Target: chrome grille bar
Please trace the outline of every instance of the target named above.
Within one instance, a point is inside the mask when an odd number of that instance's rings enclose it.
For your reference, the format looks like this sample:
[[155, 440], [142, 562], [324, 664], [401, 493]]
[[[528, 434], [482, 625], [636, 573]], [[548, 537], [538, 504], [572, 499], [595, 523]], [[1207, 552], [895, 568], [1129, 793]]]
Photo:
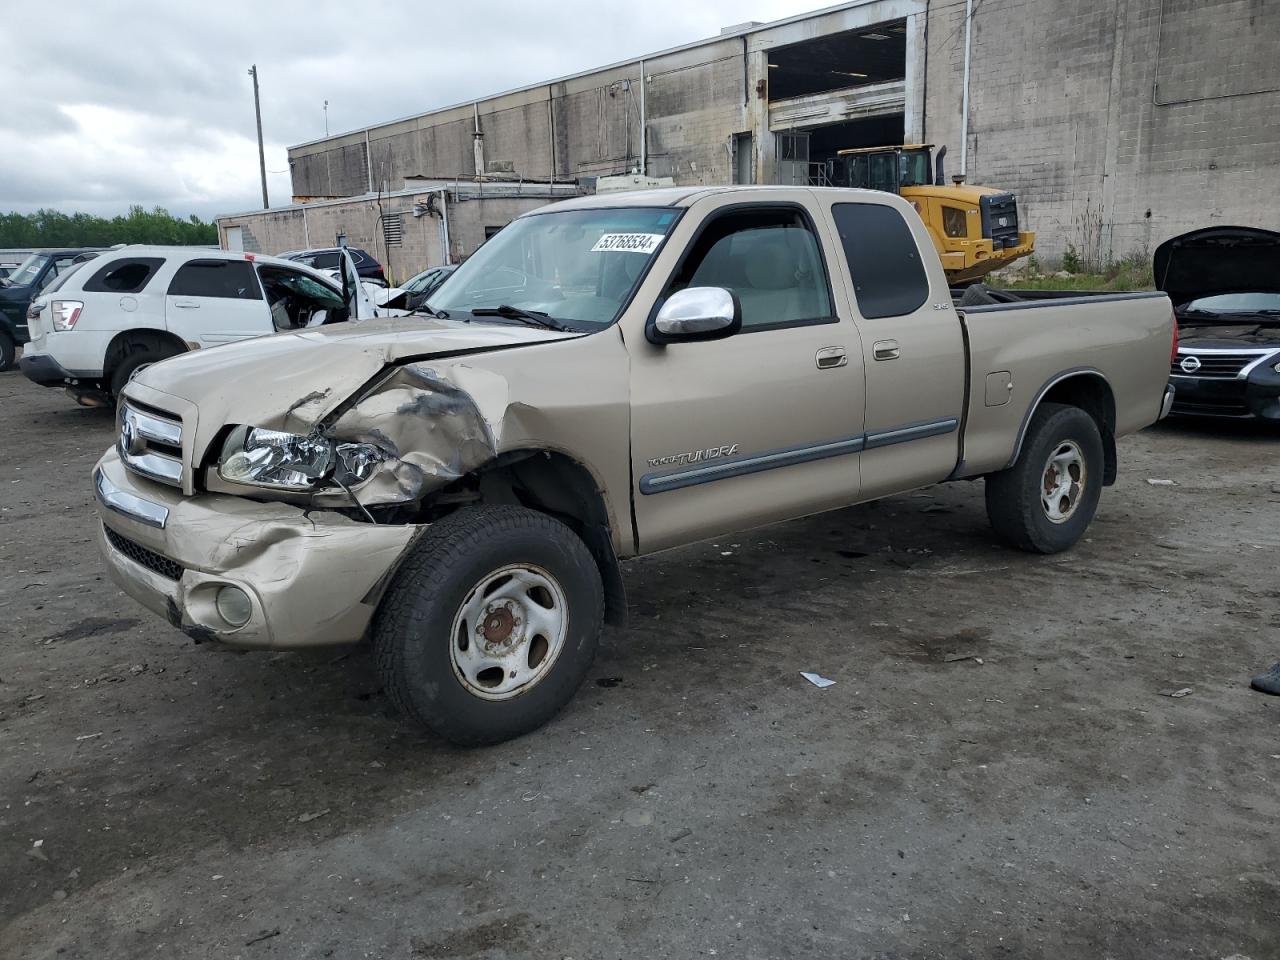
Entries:
[[122, 461], [128, 469], [146, 478], [181, 488], [183, 477], [182, 454], [182, 423], [139, 410], [126, 402], [121, 404], [118, 419], [119, 432], [116, 446]]

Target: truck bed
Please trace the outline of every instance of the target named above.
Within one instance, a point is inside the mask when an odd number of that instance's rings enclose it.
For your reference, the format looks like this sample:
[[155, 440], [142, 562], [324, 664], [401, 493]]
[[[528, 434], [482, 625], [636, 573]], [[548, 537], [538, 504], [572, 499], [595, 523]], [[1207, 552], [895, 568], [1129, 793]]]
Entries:
[[954, 478], [974, 477], [1009, 466], [1016, 458], [1030, 413], [1057, 382], [1081, 373], [1103, 381], [1113, 436], [1136, 431], [1156, 419], [1168, 374], [1172, 305], [1163, 293], [1151, 292], [1004, 291], [981, 288], [988, 302], [974, 303], [976, 288], [952, 293], [964, 327], [969, 359], [970, 378], [961, 456]]

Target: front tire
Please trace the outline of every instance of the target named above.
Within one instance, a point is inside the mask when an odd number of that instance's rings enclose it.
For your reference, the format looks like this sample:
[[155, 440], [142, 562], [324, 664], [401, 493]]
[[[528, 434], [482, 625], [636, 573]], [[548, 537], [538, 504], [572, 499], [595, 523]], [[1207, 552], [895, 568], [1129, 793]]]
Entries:
[[464, 746], [492, 744], [526, 734], [550, 720], [573, 696], [594, 659], [603, 625], [604, 594], [598, 568], [580, 537], [558, 520], [533, 510], [506, 505], [462, 509], [431, 525], [398, 569], [374, 619], [373, 640], [377, 670], [396, 708], [452, 743]]
[[1018, 458], [1011, 468], [986, 476], [986, 503], [989, 520], [997, 533], [1010, 544], [1025, 551], [1046, 554], [1057, 553], [1072, 547], [1083, 535], [1095, 515], [1101, 492], [1104, 469], [1103, 445], [1096, 421], [1079, 407], [1044, 402], [1033, 414]]

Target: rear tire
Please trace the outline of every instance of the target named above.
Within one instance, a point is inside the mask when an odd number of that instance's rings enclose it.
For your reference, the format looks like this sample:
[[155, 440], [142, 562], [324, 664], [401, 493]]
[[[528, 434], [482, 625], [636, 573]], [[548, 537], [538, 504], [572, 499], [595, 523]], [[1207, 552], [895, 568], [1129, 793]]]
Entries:
[[7, 331], [0, 330], [0, 371], [6, 371], [12, 369], [16, 361], [16, 343]]
[[603, 622], [603, 589], [598, 568], [588, 549], [575, 533], [553, 517], [527, 508], [503, 505], [465, 508], [429, 526], [397, 571], [374, 619], [373, 641], [377, 670], [397, 709], [459, 746], [493, 744], [525, 734], [545, 724], [572, 698], [595, 657]]
[[1056, 553], [1072, 547], [1083, 535], [1097, 511], [1104, 473], [1104, 450], [1098, 426], [1088, 413], [1077, 407], [1044, 402], [1033, 414], [1018, 458], [1011, 468], [987, 476], [985, 493], [988, 516], [995, 531], [1010, 544], [1025, 551], [1046, 554]]
[[109, 389], [112, 397], [118, 398], [124, 388], [132, 378], [145, 367], [186, 351], [173, 344], [148, 336], [131, 336], [123, 343], [123, 352], [109, 376]]

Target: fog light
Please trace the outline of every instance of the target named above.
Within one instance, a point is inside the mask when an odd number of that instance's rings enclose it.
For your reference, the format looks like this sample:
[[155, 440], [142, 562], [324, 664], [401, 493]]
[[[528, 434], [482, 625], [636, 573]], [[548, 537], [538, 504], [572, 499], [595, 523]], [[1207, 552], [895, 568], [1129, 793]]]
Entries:
[[1280, 373], [1280, 362], [1277, 363], [1273, 365], [1273, 370], [1278, 373]]
[[244, 626], [250, 619], [252, 612], [252, 606], [249, 596], [240, 588], [233, 586], [223, 586], [218, 590], [215, 601], [217, 612], [231, 626], [237, 628]]

